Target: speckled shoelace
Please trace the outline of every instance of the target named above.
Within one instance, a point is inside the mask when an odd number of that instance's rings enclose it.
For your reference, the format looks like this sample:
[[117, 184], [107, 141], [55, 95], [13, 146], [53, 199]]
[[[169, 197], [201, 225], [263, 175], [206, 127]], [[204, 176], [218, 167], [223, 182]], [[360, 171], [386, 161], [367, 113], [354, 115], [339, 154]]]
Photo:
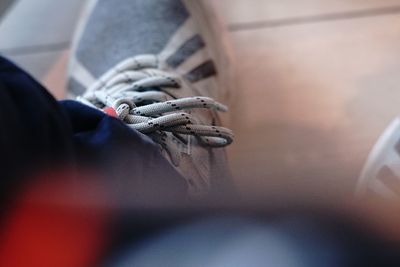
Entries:
[[76, 99], [81, 102], [94, 108], [99, 109], [122, 120], [130, 127], [142, 133], [147, 134], [159, 131], [169, 132], [186, 135], [194, 135], [202, 144], [213, 147], [223, 147], [233, 142], [233, 132], [225, 127], [199, 124], [195, 117], [184, 110], [200, 108], [211, 109], [218, 111], [227, 111], [227, 107], [209, 97], [196, 96], [176, 99], [164, 92], [162, 88], [181, 88], [181, 82], [179, 78], [164, 71], [159, 70], [157, 56], [151, 55], [142, 55], [126, 59], [102, 75], [84, 94]]

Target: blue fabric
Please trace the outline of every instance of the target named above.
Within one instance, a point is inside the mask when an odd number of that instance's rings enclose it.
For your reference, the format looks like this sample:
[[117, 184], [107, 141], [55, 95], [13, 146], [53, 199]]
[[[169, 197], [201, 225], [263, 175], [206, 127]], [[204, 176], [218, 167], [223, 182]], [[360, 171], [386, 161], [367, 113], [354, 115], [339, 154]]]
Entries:
[[140, 201], [146, 199], [184, 199], [186, 195], [186, 184], [180, 175], [161, 154], [158, 145], [146, 136], [128, 127], [119, 120], [75, 101], [68, 100], [58, 102], [47, 92], [45, 88], [26, 73], [9, 61], [0, 57], [0, 149], [2, 153], [0, 166], [1, 174], [0, 190], [1, 198], [5, 198], [12, 193], [23, 182], [23, 177], [30, 177], [34, 173], [44, 168], [50, 168], [58, 164], [62, 165], [75, 164], [87, 168], [92, 168], [107, 178], [110, 188], [125, 201]]

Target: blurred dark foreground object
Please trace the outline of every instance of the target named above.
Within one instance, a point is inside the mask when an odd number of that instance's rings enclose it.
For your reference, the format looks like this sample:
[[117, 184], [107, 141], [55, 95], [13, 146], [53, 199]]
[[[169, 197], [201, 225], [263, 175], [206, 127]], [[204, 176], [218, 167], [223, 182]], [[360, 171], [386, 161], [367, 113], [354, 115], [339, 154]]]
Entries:
[[393, 237], [384, 236], [373, 225], [368, 223], [368, 217], [362, 212], [348, 210], [302, 207], [295, 205], [284, 208], [263, 207], [260, 203], [248, 206], [237, 203], [217, 208], [218, 204], [214, 203], [207, 206], [165, 210], [127, 210], [113, 229], [118, 229], [116, 242], [109, 251], [114, 251], [103, 266], [117, 267], [134, 266], [183, 266], [198, 267], [202, 266], [217, 267], [228, 266], [243, 267], [247, 266], [254, 267], [262, 266], [281, 267], [335, 267], [400, 266], [400, 249], [399, 236]]
[[145, 202], [147, 198], [163, 202], [186, 199], [186, 185], [183, 179], [160, 153], [159, 148], [151, 139], [144, 135], [127, 127], [124, 123], [101, 112], [71, 100], [57, 102], [43, 86], [22, 70], [7, 60], [0, 57], [0, 121], [1, 125], [0, 140], [0, 204], [3, 212], [19, 191], [41, 173], [50, 171], [54, 174], [59, 169], [91, 169], [99, 178], [108, 179], [110, 190], [120, 199], [136, 203]]
[[56, 102], [38, 82], [6, 60], [0, 58], [0, 120], [2, 127], [0, 135], [0, 148], [2, 152], [0, 159], [0, 203], [2, 207], [0, 221], [0, 266], [29, 267], [152, 266], [216, 266], [260, 266], [293, 267], [400, 266], [398, 244], [386, 239], [350, 216], [333, 212], [307, 211], [303, 209], [282, 210], [278, 209], [273, 212], [268, 208], [242, 207], [223, 198], [211, 200], [206, 204], [188, 202], [183, 180], [157, 151], [157, 147], [146, 137], [128, 128], [119, 121], [73, 101]]
[[179, 203], [176, 208], [154, 207], [132, 208], [122, 205], [110, 205], [112, 197], [107, 190], [95, 178], [74, 176], [84, 180], [73, 185], [66, 183], [38, 183], [27, 190], [3, 220], [0, 243], [0, 266], [65, 267], [73, 266], [80, 267], [102, 266], [113, 267], [179, 266], [198, 267], [202, 266], [217, 267], [231, 266], [238, 267], [256, 267], [261, 266], [284, 267], [337, 267], [400, 266], [399, 248], [398, 243], [391, 242], [363, 223], [350, 216], [332, 211], [326, 211], [297, 208], [290, 209], [250, 208], [236, 206], [224, 207]]
[[[91, 237], [103, 239], [96, 229], [101, 229], [105, 221], [102, 207], [99, 215], [85, 204], [102, 202], [102, 206], [115, 206], [117, 202], [132, 206], [147, 206], [174, 203], [178, 200], [186, 201], [186, 186], [183, 179], [173, 168], [161, 154], [158, 147], [150, 138], [129, 128], [120, 121], [105, 114], [74, 101], [56, 101], [43, 86], [22, 70], [6, 59], [0, 57], [0, 121], [1, 125], [0, 138], [0, 226], [0, 266], [87, 266], [95, 252], [102, 247], [100, 242], [91, 242]], [[79, 196], [85, 196], [84, 201]]]
[[246, 267], [268, 266], [279, 267], [331, 267], [400, 266], [399, 247], [398, 243], [392, 242], [352, 214], [328, 210], [300, 208], [274, 208], [257, 205], [245, 207], [233, 202], [228, 206], [220, 202], [210, 203], [190, 203], [183, 201], [176, 203], [176, 207], [165, 207], [159, 204], [145, 207], [132, 206], [119, 202], [108, 189], [107, 183], [100, 183], [96, 176], [65, 171], [61, 174], [43, 173], [22, 192], [3, 218], [0, 234], [0, 266], [30, 267], [87, 267], [102, 266], [106, 267], [141, 266], [184, 266], [195, 267], [199, 266], [221, 267], [225, 266]]

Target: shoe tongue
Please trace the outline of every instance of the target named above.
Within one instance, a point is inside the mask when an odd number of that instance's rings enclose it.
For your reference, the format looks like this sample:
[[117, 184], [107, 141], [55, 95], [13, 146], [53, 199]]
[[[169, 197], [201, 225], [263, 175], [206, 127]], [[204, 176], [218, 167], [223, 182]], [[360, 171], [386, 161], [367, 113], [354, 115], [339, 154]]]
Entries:
[[172, 36], [185, 21], [189, 15], [186, 9], [180, 1], [138, 0], [134, 1], [130, 0], [99, 0], [89, 18], [76, 50], [76, 59], [92, 74], [97, 78], [120, 61], [126, 58], [141, 54], [156, 54], [160, 53]]

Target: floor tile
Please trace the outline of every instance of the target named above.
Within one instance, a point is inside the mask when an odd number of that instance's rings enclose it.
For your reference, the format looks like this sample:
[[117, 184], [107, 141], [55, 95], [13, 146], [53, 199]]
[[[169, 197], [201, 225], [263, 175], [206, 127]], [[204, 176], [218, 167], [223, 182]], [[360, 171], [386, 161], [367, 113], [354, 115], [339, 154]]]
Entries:
[[0, 24], [0, 51], [5, 50], [22, 47], [28, 47], [52, 44], [56, 44], [70, 42], [80, 11], [86, 1], [76, 0], [61, 1], [47, 0], [37, 0], [33, 1], [21, 0], [14, 4], [2, 20]]
[[66, 91], [67, 73], [69, 60], [70, 52], [69, 50], [63, 50], [58, 56], [56, 60], [52, 65], [48, 71], [42, 78], [41, 80], [45, 87], [58, 99], [64, 99], [66, 96]]
[[8, 58], [14, 62], [30, 74], [35, 78], [40, 81], [45, 77], [52, 67], [62, 54], [62, 51], [54, 51], [48, 52], [29, 54], [19, 55], [4, 55]]

